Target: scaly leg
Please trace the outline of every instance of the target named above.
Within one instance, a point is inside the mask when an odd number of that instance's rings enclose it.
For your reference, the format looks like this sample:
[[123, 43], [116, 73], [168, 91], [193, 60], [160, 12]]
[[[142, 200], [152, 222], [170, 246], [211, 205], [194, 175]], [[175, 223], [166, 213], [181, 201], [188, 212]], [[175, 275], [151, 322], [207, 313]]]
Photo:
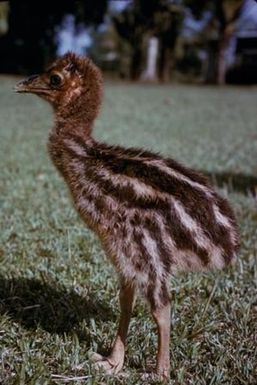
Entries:
[[96, 363], [96, 366], [105, 370], [107, 374], [118, 373], [122, 369], [124, 361], [126, 339], [130, 320], [133, 308], [135, 294], [134, 296], [135, 291], [133, 287], [124, 283], [122, 283], [120, 290], [120, 303], [121, 313], [119, 323], [118, 331], [110, 354], [108, 357], [104, 357], [101, 355], [96, 353], [92, 356], [92, 360]]
[[158, 374], [165, 378], [169, 378], [170, 363], [169, 352], [170, 330], [170, 303], [164, 306], [152, 309], [152, 314], [155, 321], [157, 325], [158, 333], [158, 344], [157, 363], [157, 367], [156, 369]]

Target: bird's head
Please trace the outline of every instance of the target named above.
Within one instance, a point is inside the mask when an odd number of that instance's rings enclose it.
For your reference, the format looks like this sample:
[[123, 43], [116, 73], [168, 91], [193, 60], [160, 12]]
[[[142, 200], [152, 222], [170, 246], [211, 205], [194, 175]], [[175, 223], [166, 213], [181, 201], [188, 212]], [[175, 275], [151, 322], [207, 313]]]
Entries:
[[15, 91], [19, 93], [32, 93], [38, 95], [52, 104], [58, 116], [64, 119], [72, 117], [78, 120], [82, 118], [90, 123], [94, 120], [98, 112], [101, 103], [102, 91], [102, 76], [100, 71], [93, 63], [90, 59], [70, 53], [68, 53], [51, 63], [41, 75], [32, 75], [16, 84]]

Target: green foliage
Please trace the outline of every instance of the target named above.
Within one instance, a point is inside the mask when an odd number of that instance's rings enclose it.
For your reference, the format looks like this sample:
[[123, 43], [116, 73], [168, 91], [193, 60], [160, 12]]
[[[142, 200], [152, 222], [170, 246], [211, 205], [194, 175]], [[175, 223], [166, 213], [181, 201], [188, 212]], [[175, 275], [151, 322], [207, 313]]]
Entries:
[[[0, 93], [1, 110], [0, 119], [1, 150], [0, 289], [0, 383], [6, 385], [91, 384], [159, 384], [156, 380], [142, 379], [142, 373], [155, 356], [156, 344], [155, 328], [145, 305], [139, 300], [131, 324], [125, 369], [121, 375], [114, 377], [96, 373], [88, 358], [91, 351], [106, 353], [115, 334], [118, 312], [117, 278], [110, 264], [106, 261], [98, 241], [79, 219], [72, 206], [67, 189], [48, 159], [45, 142], [52, 119], [50, 109], [40, 100], [32, 96], [14, 95], [11, 90], [16, 79], [2, 77]], [[163, 152], [211, 173], [229, 175], [253, 176], [256, 172], [257, 137], [256, 132], [256, 89], [179, 87], [173, 86], [107, 85], [104, 108], [96, 128], [96, 136], [110, 142], [142, 146]], [[234, 191], [233, 186], [225, 184], [223, 191], [229, 198], [235, 208], [241, 229], [242, 245], [236, 265], [227, 271], [219, 273], [182, 275], [172, 278], [171, 384], [254, 385], [256, 381], [257, 343], [257, 262], [256, 258], [257, 244], [256, 226], [257, 222], [256, 200], [245, 191], [241, 193]]]

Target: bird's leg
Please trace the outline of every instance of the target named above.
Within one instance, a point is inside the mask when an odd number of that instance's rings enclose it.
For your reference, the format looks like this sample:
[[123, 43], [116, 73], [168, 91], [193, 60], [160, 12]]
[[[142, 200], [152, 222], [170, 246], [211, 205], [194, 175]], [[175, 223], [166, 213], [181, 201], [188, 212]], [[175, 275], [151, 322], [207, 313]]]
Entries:
[[157, 365], [156, 369], [158, 374], [165, 378], [169, 378], [170, 363], [169, 352], [170, 330], [170, 302], [166, 305], [161, 307], [156, 308], [152, 308], [152, 314], [155, 321], [157, 325], [158, 335], [158, 346], [157, 361]]
[[130, 320], [133, 308], [134, 300], [134, 288], [129, 285], [122, 283], [120, 290], [120, 297], [119, 295], [121, 312], [117, 334], [115, 339], [113, 345], [110, 355], [108, 357], [104, 357], [99, 354], [94, 354], [92, 358], [95, 363], [97, 367], [104, 369], [108, 373], [118, 373], [122, 368], [124, 362], [125, 350], [126, 339]]

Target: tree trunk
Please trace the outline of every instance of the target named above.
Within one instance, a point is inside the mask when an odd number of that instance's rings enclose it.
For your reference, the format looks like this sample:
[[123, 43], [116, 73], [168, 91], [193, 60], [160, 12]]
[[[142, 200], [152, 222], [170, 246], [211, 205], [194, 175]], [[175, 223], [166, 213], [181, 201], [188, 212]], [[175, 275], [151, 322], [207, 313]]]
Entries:
[[157, 38], [155, 37], [150, 37], [147, 42], [147, 48], [146, 63], [146, 67], [142, 75], [142, 80], [151, 81], [153, 82], [157, 80], [157, 65], [158, 51], [158, 47], [159, 43]]
[[226, 68], [226, 46], [221, 41], [221, 47], [219, 51], [218, 58], [218, 65], [217, 78], [217, 82], [220, 86], [221, 85], [225, 84]]
[[171, 80], [172, 68], [173, 63], [172, 56], [172, 51], [171, 47], [167, 46], [163, 43], [160, 48], [159, 55], [158, 78], [159, 77], [160, 82], [167, 82]]
[[142, 68], [142, 56], [143, 58], [142, 50], [141, 46], [134, 46], [133, 49], [131, 61], [130, 66], [130, 79], [135, 81], [139, 79], [141, 74]]
[[227, 50], [232, 37], [235, 32], [236, 26], [236, 19], [234, 19], [234, 20], [228, 23], [227, 24], [222, 33], [221, 36], [218, 55], [218, 62], [217, 81], [219, 85], [224, 84], [226, 81], [226, 73], [228, 64], [227, 57]]
[[217, 4], [217, 14], [219, 19], [220, 25], [220, 39], [218, 55], [217, 72], [217, 83], [221, 85], [225, 83], [226, 79], [227, 61], [227, 49], [231, 38], [235, 31], [236, 23], [239, 18], [244, 4], [244, 0], [231, 1], [227, 0], [220, 1]]
[[216, 84], [217, 80], [217, 69], [218, 65], [217, 64], [218, 60], [217, 56], [219, 55], [217, 54], [218, 48], [218, 41], [213, 39], [208, 42], [207, 53], [207, 61], [205, 75], [205, 83], [208, 84]]
[[232, 29], [228, 26], [224, 31], [220, 40], [220, 44], [219, 48], [218, 57], [217, 80], [217, 84], [221, 85], [225, 84], [226, 80], [227, 60], [227, 50], [231, 36], [232, 36]]

